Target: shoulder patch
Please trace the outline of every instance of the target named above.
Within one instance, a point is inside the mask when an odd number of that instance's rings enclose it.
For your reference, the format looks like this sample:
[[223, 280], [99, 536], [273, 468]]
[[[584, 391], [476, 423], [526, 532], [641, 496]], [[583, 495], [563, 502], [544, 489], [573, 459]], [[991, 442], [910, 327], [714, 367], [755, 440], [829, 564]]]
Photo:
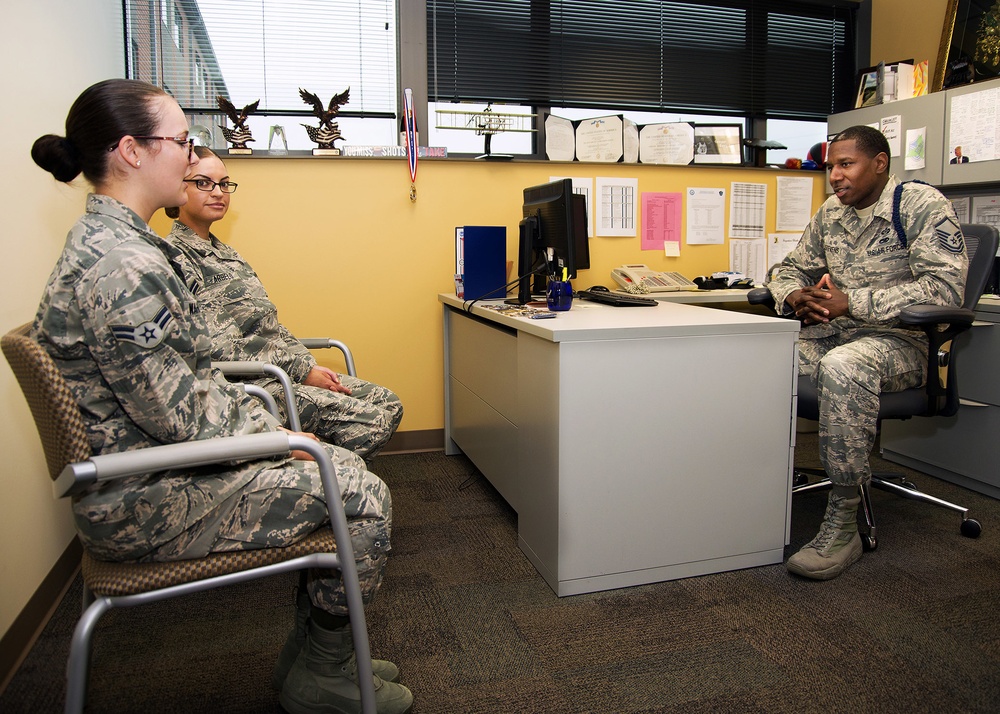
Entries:
[[945, 218], [935, 225], [935, 234], [939, 242], [944, 249], [956, 254], [962, 253], [964, 249], [964, 239], [959, 226], [957, 222], [950, 218]]
[[166, 334], [166, 327], [173, 318], [167, 307], [163, 305], [152, 320], [145, 322], [137, 326], [112, 326], [111, 331], [120, 342], [131, 342], [143, 348], [150, 349], [154, 348], [162, 342]]

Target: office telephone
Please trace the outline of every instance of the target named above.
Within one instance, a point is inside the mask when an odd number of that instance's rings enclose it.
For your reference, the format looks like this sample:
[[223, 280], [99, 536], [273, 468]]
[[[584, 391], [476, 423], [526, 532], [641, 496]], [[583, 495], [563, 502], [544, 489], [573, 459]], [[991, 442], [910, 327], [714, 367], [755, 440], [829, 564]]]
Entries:
[[699, 289], [695, 283], [676, 272], [656, 272], [644, 264], [626, 264], [612, 270], [612, 279], [624, 290], [630, 292], [665, 292], [695, 290]]

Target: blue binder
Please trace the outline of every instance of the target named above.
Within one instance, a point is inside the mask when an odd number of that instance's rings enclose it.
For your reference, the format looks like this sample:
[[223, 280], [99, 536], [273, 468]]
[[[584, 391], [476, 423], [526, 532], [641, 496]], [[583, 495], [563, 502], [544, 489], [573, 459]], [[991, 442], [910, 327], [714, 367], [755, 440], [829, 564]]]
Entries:
[[464, 296], [466, 300], [502, 298], [506, 296], [505, 286], [506, 280], [506, 226], [464, 226]]

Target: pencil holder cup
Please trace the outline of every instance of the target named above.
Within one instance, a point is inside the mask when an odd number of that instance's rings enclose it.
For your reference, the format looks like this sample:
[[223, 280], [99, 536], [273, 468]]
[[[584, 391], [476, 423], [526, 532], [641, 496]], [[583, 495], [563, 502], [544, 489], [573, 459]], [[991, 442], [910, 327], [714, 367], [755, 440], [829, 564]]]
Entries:
[[571, 307], [573, 297], [572, 284], [568, 281], [562, 281], [550, 280], [547, 284], [546, 300], [549, 311], [568, 311]]

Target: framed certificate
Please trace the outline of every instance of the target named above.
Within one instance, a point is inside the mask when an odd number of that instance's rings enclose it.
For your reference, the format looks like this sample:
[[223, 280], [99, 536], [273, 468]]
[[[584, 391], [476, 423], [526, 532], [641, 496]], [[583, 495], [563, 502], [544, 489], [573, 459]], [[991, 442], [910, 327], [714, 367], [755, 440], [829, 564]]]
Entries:
[[694, 130], [694, 164], [742, 164], [742, 124], [696, 124]]

